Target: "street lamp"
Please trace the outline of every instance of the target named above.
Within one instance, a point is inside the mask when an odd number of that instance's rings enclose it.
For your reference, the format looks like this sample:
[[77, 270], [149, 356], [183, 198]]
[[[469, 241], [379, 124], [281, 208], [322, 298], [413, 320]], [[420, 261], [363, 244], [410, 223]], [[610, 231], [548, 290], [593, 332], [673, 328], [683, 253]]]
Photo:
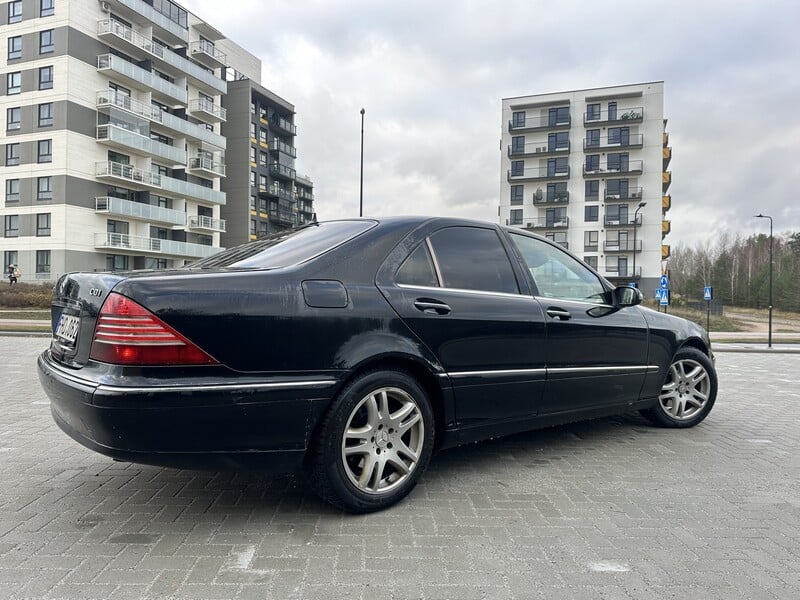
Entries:
[[770, 223], [769, 252], [769, 292], [768, 309], [769, 313], [768, 324], [768, 347], [772, 348], [772, 322], [773, 300], [773, 220], [771, 216], [759, 213], [755, 218], [765, 218], [769, 219]]
[[360, 192], [359, 213], [359, 217], [363, 217], [363, 168], [364, 146], [364, 121], [365, 109], [362, 107], [360, 112], [361, 116], [361, 143], [360, 166]]
[[634, 227], [633, 252], [633, 273], [632, 275], [633, 279], [634, 287], [638, 287], [636, 279], [636, 246], [637, 228], [638, 214], [641, 209], [646, 206], [646, 202], [640, 202], [634, 214], [634, 219], [633, 223]]

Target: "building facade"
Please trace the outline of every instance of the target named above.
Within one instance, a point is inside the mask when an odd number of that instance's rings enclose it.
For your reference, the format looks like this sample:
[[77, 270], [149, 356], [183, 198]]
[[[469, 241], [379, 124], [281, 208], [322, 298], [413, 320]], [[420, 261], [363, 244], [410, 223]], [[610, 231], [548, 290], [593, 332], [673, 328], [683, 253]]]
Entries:
[[669, 258], [669, 246], [663, 243], [671, 224], [665, 217], [672, 203], [668, 191], [672, 176], [668, 169], [671, 153], [663, 110], [663, 82], [646, 83], [508, 98], [502, 100], [501, 181], [500, 222], [534, 231], [566, 247], [614, 283], [624, 285], [635, 281], [645, 292], [657, 288], [665, 260]]
[[261, 62], [204, 21], [170, 0], [14, 0], [0, 4], [0, 35], [8, 44], [0, 62], [0, 113], [6, 116], [6, 132], [0, 148], [0, 170], [3, 268], [19, 264], [23, 281], [52, 281], [65, 272], [177, 267], [219, 251], [224, 245], [229, 210], [249, 207], [249, 194], [226, 192], [222, 183], [237, 169], [227, 156], [228, 144], [222, 128], [230, 119], [224, 104], [230, 87], [260, 80]]
[[232, 246], [272, 233], [283, 231], [311, 221], [313, 212], [313, 183], [309, 178], [297, 175], [295, 165], [297, 153], [295, 145], [296, 132], [294, 106], [249, 78], [229, 82], [228, 92], [223, 102], [229, 118], [222, 129], [228, 143], [229, 172], [222, 188], [230, 197], [243, 198], [247, 201], [231, 203], [227, 210], [227, 230], [222, 236], [223, 245]]

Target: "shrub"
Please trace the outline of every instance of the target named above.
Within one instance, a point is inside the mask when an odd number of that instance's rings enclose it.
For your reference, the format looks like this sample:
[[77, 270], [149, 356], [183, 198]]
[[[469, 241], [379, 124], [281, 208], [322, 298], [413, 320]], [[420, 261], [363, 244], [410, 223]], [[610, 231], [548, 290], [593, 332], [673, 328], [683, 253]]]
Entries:
[[22, 282], [10, 285], [5, 281], [0, 281], [0, 308], [26, 308], [49, 309], [52, 296], [52, 284], [45, 283], [41, 284], [22, 283]]

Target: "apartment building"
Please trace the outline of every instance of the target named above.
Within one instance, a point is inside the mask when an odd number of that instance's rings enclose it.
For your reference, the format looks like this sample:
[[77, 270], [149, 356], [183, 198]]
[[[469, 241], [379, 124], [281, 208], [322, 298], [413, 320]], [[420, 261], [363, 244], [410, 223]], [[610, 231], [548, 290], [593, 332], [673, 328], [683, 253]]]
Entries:
[[[224, 248], [229, 209], [249, 206], [249, 195], [225, 191], [223, 183], [237, 167], [227, 157], [228, 144], [222, 127], [231, 120], [224, 105], [230, 86], [260, 82], [261, 62], [203, 20], [170, 0], [14, 0], [0, 4], [0, 35], [8, 44], [0, 63], [0, 114], [6, 115], [6, 131], [0, 151], [0, 175], [3, 267], [19, 264], [23, 281], [52, 281], [64, 272], [80, 270], [117, 270], [178, 267]], [[247, 241], [244, 235], [231, 243]]]
[[670, 231], [670, 223], [665, 217], [672, 203], [668, 191], [672, 176], [668, 169], [671, 153], [663, 110], [664, 82], [645, 83], [507, 98], [502, 100], [501, 193], [498, 214], [502, 223], [534, 231], [566, 247], [614, 283], [625, 285], [635, 281], [646, 294], [656, 289], [670, 250], [663, 240]]
[[311, 221], [313, 217], [313, 182], [306, 176], [297, 175], [295, 162], [297, 154], [295, 143], [297, 131], [294, 105], [249, 78], [229, 82], [228, 92], [223, 101], [229, 118], [222, 128], [228, 144], [229, 173], [221, 188], [230, 196], [247, 199], [247, 202], [231, 203], [227, 210], [227, 230], [222, 236], [223, 245], [232, 246], [272, 233], [279, 232]]

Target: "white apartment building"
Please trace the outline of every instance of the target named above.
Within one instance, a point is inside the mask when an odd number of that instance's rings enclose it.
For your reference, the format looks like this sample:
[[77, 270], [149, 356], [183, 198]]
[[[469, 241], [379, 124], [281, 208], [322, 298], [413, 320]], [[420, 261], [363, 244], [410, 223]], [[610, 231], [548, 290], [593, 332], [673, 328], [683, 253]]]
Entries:
[[614, 283], [624, 285], [635, 281], [646, 294], [656, 289], [670, 248], [662, 242], [671, 229], [665, 215], [672, 204], [668, 191], [672, 174], [667, 170], [671, 157], [663, 109], [664, 82], [645, 83], [507, 98], [502, 100], [502, 113], [500, 222], [534, 231], [566, 247]]
[[[0, 36], [7, 44], [0, 52], [0, 113], [6, 117], [5, 134], [0, 149], [0, 183], [3, 230], [0, 239], [4, 270], [12, 263], [21, 267], [23, 281], [53, 281], [63, 272], [81, 270], [117, 270], [176, 267], [218, 251], [226, 231], [225, 206], [232, 200], [220, 186], [230, 168], [226, 158], [227, 141], [221, 130], [228, 117], [222, 102], [228, 91], [228, 80], [260, 82], [261, 62], [205, 22], [170, 0], [14, 0], [0, 4]], [[244, 207], [241, 243], [247, 240], [249, 194], [245, 192], [235, 201]]]

